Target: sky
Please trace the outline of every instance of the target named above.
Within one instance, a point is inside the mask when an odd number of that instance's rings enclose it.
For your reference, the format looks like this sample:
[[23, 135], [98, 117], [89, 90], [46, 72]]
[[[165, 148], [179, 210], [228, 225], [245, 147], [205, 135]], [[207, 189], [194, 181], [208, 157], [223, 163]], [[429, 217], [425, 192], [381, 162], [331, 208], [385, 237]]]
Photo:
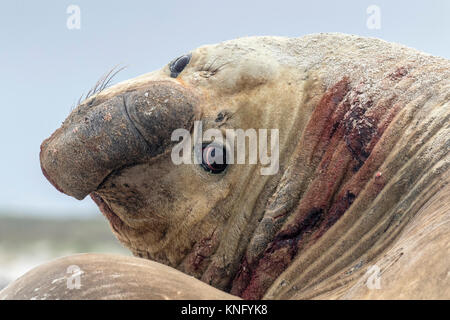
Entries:
[[[116, 76], [115, 83], [161, 68], [174, 58], [199, 46], [244, 36], [271, 35], [294, 37], [321, 32], [340, 32], [380, 38], [399, 43], [439, 56], [450, 58], [450, 1], [399, 1], [360, 0], [350, 1], [286, 1], [282, 0], [236, 1], [157, 1], [22, 1], [2, 0], [0, 7], [0, 87], [1, 101], [0, 148], [0, 212], [8, 214], [44, 215], [58, 217], [76, 216], [87, 217], [100, 214], [89, 198], [79, 201], [60, 193], [50, 185], [41, 173], [39, 162], [39, 147], [42, 141], [61, 125], [82, 94], [87, 92], [104, 73], [116, 65], [127, 65], [126, 69]], [[79, 28], [68, 29], [67, 20], [73, 28], [73, 11], [67, 12], [71, 5], [76, 5], [79, 10]]]

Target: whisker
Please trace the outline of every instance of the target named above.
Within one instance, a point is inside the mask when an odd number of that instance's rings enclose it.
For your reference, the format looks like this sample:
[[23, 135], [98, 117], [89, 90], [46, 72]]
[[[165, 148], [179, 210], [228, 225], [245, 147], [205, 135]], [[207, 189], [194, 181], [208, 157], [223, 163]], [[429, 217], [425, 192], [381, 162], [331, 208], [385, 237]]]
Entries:
[[103, 84], [99, 90], [99, 92], [107, 88], [109, 85], [111, 81], [116, 75], [127, 67], [128, 66], [123, 66], [110, 75], [109, 77]]
[[214, 72], [218, 72], [219, 71], [225, 66], [231, 63], [230, 61], [228, 62], [226, 62], [221, 65], [214, 70]]
[[218, 59], [218, 57], [215, 57], [213, 60], [206, 69], [206, 71], [211, 71], [213, 66]]
[[119, 65], [116, 65], [109, 71], [100, 77], [100, 78], [90, 90], [84, 95], [82, 94], [78, 100], [77, 105], [78, 105], [83, 101], [99, 93], [105, 89], [109, 86], [112, 80], [120, 71], [124, 70], [127, 66], [124, 66], [119, 68]]

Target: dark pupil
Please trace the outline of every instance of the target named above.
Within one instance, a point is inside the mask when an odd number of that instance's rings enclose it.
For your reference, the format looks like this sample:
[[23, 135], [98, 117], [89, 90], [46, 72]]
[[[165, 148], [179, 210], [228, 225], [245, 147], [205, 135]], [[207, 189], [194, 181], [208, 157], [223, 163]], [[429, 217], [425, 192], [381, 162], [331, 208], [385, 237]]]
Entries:
[[189, 62], [191, 57], [190, 53], [189, 55], [185, 55], [178, 58], [173, 62], [171, 63], [170, 68], [171, 73], [171, 77], [175, 78], [176, 77], [181, 73]]
[[216, 144], [203, 144], [202, 149], [202, 167], [206, 170], [212, 173], [220, 173], [224, 171], [227, 166], [226, 159], [226, 153], [225, 149], [221, 146]]

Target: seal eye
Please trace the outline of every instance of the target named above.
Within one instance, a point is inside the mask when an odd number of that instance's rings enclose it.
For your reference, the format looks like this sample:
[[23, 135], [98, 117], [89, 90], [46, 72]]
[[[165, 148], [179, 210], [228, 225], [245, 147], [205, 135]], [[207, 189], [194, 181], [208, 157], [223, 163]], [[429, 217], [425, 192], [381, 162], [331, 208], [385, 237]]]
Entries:
[[217, 174], [222, 172], [226, 169], [227, 165], [226, 160], [226, 150], [224, 146], [220, 144], [216, 143], [202, 143], [202, 160], [201, 165], [203, 169], [214, 174]]
[[180, 57], [179, 57], [172, 62], [170, 64], [169, 68], [171, 72], [170, 76], [173, 78], [175, 78], [182, 72], [189, 62], [191, 58], [191, 54], [187, 54]]

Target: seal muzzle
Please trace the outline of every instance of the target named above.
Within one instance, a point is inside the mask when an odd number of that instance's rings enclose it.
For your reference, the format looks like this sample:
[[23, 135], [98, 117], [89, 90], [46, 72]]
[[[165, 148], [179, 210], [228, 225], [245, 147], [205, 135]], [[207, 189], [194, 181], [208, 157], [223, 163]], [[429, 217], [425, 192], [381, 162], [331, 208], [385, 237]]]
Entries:
[[91, 98], [87, 103], [81, 105], [72, 112], [61, 127], [42, 143], [40, 155], [41, 168], [47, 179], [60, 191], [81, 200], [98, 187], [108, 176], [112, 172], [127, 166], [145, 162], [162, 153], [173, 143], [170, 138], [173, 131], [178, 128], [191, 129], [194, 118], [194, 107], [196, 99], [189, 90], [171, 81], [156, 81], [149, 85], [99, 97], [99, 102], [95, 104], [96, 97]]

